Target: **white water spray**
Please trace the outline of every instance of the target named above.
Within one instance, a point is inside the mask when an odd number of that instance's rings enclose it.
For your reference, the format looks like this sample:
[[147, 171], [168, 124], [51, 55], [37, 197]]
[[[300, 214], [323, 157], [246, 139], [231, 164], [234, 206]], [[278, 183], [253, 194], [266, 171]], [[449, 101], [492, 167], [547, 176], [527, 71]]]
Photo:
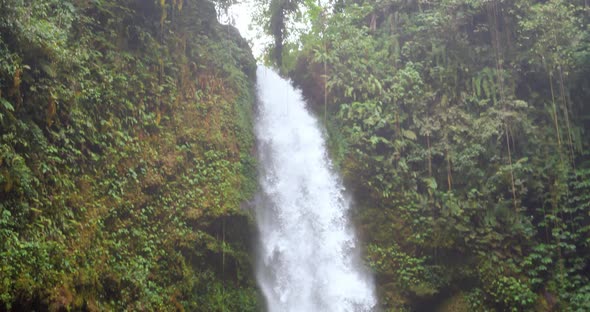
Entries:
[[376, 305], [372, 280], [360, 263], [354, 234], [347, 219], [349, 203], [343, 196], [344, 188], [332, 169], [326, 150], [323, 136], [317, 121], [306, 109], [300, 93], [285, 80], [269, 69], [259, 66], [257, 72], [258, 80], [259, 110], [256, 131], [259, 147], [259, 153], [262, 170], [261, 178], [262, 194], [256, 213], [260, 236], [259, 261], [257, 269], [257, 278], [266, 299], [269, 312], [357, 312], [372, 311]]

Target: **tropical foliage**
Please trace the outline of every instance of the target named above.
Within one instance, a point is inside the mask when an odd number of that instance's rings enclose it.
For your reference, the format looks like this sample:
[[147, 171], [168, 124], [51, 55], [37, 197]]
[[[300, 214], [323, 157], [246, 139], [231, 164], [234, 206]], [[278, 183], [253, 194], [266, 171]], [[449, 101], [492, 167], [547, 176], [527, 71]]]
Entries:
[[253, 143], [251, 117], [255, 64], [248, 47], [235, 30], [218, 24], [213, 3], [197, 0], [120, 1], [0, 0], [0, 310], [177, 311], [250, 311], [258, 309], [258, 298], [253, 284], [248, 253], [251, 218], [241, 207], [255, 192], [255, 164], [251, 154]]
[[584, 1], [536, 0], [342, 1], [323, 7], [311, 1], [301, 3], [312, 26], [299, 38], [302, 47], [282, 56], [298, 60], [282, 64], [282, 71], [292, 76], [325, 119], [332, 142], [332, 152], [358, 202], [357, 219], [367, 244], [366, 259], [375, 272], [382, 303], [387, 311], [425, 310], [468, 311], [582, 311], [589, 310], [590, 220], [589, 207], [590, 181], [589, 142], [585, 136], [590, 129], [588, 101], [590, 97], [590, 40], [588, 7]]

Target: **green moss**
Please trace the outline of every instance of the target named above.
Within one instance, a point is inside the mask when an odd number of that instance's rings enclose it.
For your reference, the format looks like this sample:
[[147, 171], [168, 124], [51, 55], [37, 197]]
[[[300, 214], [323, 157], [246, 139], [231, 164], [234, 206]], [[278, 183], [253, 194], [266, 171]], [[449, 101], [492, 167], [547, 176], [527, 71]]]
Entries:
[[468, 312], [472, 310], [464, 294], [462, 293], [457, 293], [446, 300], [435, 310], [438, 312]]
[[250, 216], [239, 207], [254, 194], [256, 182], [251, 113], [254, 97], [255, 62], [247, 45], [234, 29], [219, 25], [211, 2], [195, 0], [178, 3], [128, 0], [122, 1], [79, 2], [44, 0], [31, 3], [22, 1], [0, 2], [3, 15], [0, 19], [0, 134], [0, 277], [0, 307], [10, 309], [159, 310], [206, 310], [210, 307], [257, 307], [259, 302], [250, 268], [247, 239], [251, 227]]

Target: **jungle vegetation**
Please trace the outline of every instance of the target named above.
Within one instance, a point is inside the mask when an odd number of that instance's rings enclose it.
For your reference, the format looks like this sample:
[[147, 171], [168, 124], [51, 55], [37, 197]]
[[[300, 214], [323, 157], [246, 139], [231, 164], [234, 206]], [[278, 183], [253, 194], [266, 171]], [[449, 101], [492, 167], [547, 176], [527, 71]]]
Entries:
[[[332, 2], [273, 0], [260, 2], [267, 8], [259, 15], [269, 34], [282, 43], [269, 46], [266, 60], [295, 81], [325, 121], [330, 139], [331, 153], [356, 201], [355, 220], [366, 244], [365, 259], [375, 273], [383, 311], [590, 311], [590, 141], [586, 135], [590, 130], [590, 9], [587, 1], [543, 0], [339, 0]], [[289, 27], [299, 22], [310, 26], [302, 32]]]
[[[265, 58], [300, 86], [327, 127], [332, 159], [355, 197], [354, 219], [363, 242], [365, 260], [374, 273], [383, 311], [589, 311], [590, 307], [590, 140], [584, 136], [590, 131], [590, 11], [586, 0], [338, 0], [329, 4], [308, 0], [263, 0], [260, 20], [274, 40]], [[205, 0], [0, 0], [0, 311], [49, 311], [258, 311], [263, 306], [253, 280], [249, 240], [255, 235], [246, 206], [257, 188], [251, 115], [254, 101], [255, 62], [248, 46], [234, 28], [218, 24], [214, 4]], [[295, 22], [309, 25], [303, 30], [293, 27]], [[225, 8], [231, 1], [216, 1]]]
[[252, 219], [242, 207], [256, 190], [256, 166], [252, 151], [253, 143], [251, 111], [254, 102], [255, 62], [249, 47], [234, 28], [219, 25], [213, 2], [198, 0], [0, 0], [0, 311], [256, 311], [260, 309], [248, 254]]

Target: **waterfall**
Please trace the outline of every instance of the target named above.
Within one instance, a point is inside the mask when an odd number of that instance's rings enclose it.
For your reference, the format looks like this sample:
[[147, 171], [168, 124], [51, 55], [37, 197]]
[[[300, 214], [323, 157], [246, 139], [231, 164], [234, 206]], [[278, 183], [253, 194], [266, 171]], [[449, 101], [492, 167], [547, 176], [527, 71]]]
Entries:
[[270, 69], [260, 66], [257, 71], [259, 104], [256, 128], [261, 169], [261, 194], [256, 210], [257, 223], [260, 235], [258, 253], [257, 276], [258, 282], [266, 299], [269, 312], [316, 312], [373, 311], [376, 305], [372, 279], [364, 270], [357, 249], [355, 236], [347, 217], [350, 204], [344, 195], [344, 187], [332, 168], [325, 146], [324, 137], [317, 120], [307, 110], [300, 92]]

